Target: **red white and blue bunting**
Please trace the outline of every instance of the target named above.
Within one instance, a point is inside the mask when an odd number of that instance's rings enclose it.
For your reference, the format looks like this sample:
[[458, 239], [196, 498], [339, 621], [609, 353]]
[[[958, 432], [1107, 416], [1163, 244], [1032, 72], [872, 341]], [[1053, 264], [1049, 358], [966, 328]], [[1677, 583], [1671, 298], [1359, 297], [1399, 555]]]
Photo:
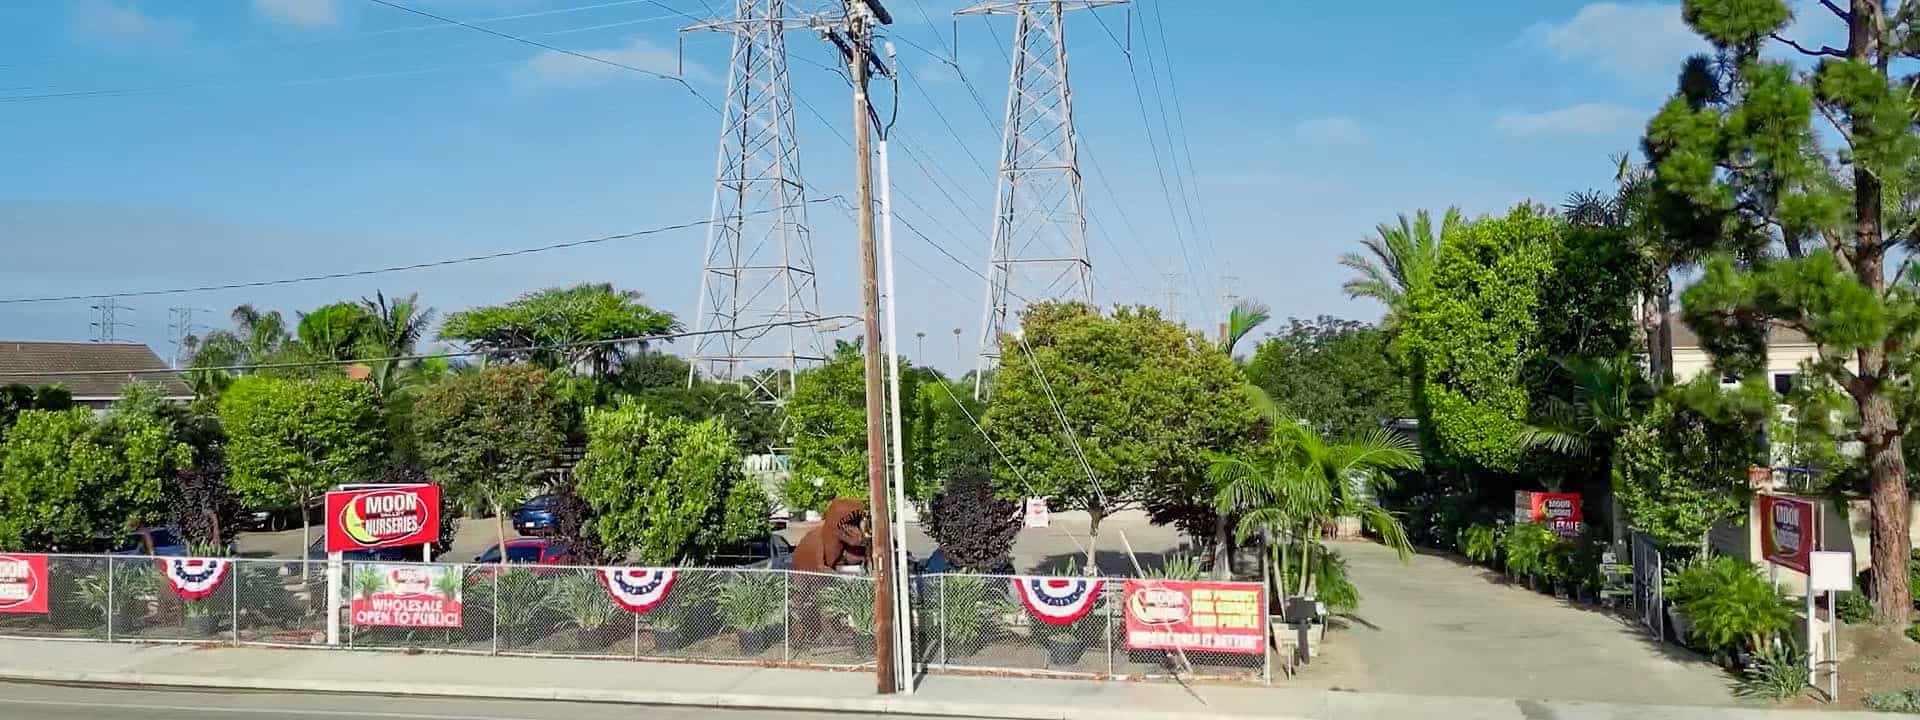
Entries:
[[676, 570], [663, 568], [602, 568], [597, 571], [603, 583], [616, 603], [630, 612], [644, 613], [661, 603], [673, 586], [676, 576]]
[[210, 596], [227, 576], [232, 566], [232, 561], [223, 559], [190, 557], [162, 558], [159, 562], [162, 568], [162, 573], [171, 589], [180, 597], [187, 600], [198, 600]]
[[1102, 580], [1095, 578], [1079, 578], [1040, 576], [1015, 576], [1012, 581], [1015, 590], [1031, 614], [1041, 622], [1052, 625], [1069, 624], [1083, 617], [1095, 606], [1101, 595]]

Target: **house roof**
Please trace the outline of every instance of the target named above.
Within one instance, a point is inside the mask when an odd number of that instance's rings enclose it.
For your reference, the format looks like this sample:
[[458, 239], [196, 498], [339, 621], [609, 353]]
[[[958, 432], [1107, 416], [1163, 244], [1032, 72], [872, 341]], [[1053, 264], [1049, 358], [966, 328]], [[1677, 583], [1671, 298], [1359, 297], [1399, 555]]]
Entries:
[[137, 382], [145, 382], [159, 385], [163, 396], [170, 398], [192, 398], [193, 392], [177, 372], [157, 373], [136, 371], [165, 370], [168, 366], [147, 345], [134, 343], [59, 342], [0, 340], [0, 385], [21, 384], [32, 386], [58, 385], [68, 390], [75, 399], [111, 399], [120, 397], [124, 386]]
[[[1791, 345], [1804, 345], [1811, 344], [1811, 340], [1798, 330], [1775, 323], [1770, 329], [1767, 340], [1768, 346]], [[1687, 326], [1678, 313], [1674, 313], [1671, 317], [1673, 348], [1682, 348], [1697, 349], [1701, 347], [1698, 336]]]

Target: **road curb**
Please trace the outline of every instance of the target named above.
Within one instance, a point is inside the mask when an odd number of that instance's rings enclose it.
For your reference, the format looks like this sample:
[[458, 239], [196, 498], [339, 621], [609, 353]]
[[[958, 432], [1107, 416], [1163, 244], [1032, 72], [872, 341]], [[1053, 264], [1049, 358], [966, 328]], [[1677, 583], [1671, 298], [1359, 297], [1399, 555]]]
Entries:
[[[911, 698], [842, 698], [634, 690], [604, 690], [436, 684], [432, 685], [398, 682], [279, 679], [138, 673], [8, 669], [0, 669], [0, 680], [46, 683], [78, 683], [131, 687], [155, 687], [474, 698], [506, 700], [561, 701], [747, 710], [777, 710], [929, 717], [977, 717], [1007, 720], [1077, 720], [1113, 717], [1110, 709], [936, 701]], [[1138, 712], [1127, 716], [1149, 720], [1195, 720], [1220, 717], [1209, 713]]]

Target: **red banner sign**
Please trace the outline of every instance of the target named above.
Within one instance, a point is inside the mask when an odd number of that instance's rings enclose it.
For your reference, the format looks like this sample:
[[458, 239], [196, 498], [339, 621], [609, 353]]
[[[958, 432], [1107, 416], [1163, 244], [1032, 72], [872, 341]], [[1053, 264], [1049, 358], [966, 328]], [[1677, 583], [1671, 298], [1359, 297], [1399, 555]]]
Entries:
[[432, 484], [328, 492], [325, 497], [326, 531], [326, 551], [337, 552], [429, 543], [439, 540], [440, 488]]
[[459, 566], [435, 565], [357, 564], [354, 571], [352, 599], [350, 603], [351, 621], [356, 626], [423, 627], [430, 628], [457, 628], [462, 626], [462, 596], [463, 574]]
[[1763, 557], [1772, 563], [1804, 573], [1809, 572], [1811, 552], [1816, 549], [1818, 505], [1815, 501], [1801, 498], [1762, 494], [1755, 496]]
[[1584, 519], [1581, 496], [1577, 493], [1565, 493], [1518, 491], [1516, 495], [1516, 521], [1545, 523], [1557, 535], [1568, 538], [1577, 538], [1584, 532]]
[[1130, 579], [1125, 582], [1125, 643], [1128, 648], [1263, 654], [1265, 633], [1263, 625], [1265, 600], [1260, 583], [1197, 581], [1170, 581]]
[[47, 567], [47, 556], [39, 554], [0, 554], [0, 613], [21, 613], [44, 614], [48, 612], [49, 582]]

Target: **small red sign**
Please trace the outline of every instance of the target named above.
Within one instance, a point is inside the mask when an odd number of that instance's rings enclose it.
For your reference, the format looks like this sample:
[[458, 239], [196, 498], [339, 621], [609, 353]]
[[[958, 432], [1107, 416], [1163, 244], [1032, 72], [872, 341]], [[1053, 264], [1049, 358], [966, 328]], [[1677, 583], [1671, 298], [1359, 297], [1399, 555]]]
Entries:
[[1815, 501], [1795, 497], [1761, 494], [1755, 498], [1763, 555], [1769, 562], [1804, 573], [1809, 572], [1811, 553], [1816, 549], [1818, 505]]
[[1546, 523], [1558, 535], [1565, 537], [1579, 537], [1584, 529], [1584, 521], [1581, 496], [1577, 493], [1557, 493], [1539, 492], [1532, 495], [1533, 521]]
[[40, 554], [0, 554], [0, 613], [20, 613], [43, 614], [48, 613], [49, 581], [47, 566], [47, 556]]
[[440, 487], [432, 485], [411, 485], [328, 492], [325, 497], [326, 531], [326, 548], [329, 553], [429, 543], [439, 540]]
[[1125, 582], [1125, 642], [1127, 648], [1260, 654], [1265, 653], [1264, 598], [1262, 584], [1256, 583], [1201, 581], [1173, 581], [1130, 579]]

